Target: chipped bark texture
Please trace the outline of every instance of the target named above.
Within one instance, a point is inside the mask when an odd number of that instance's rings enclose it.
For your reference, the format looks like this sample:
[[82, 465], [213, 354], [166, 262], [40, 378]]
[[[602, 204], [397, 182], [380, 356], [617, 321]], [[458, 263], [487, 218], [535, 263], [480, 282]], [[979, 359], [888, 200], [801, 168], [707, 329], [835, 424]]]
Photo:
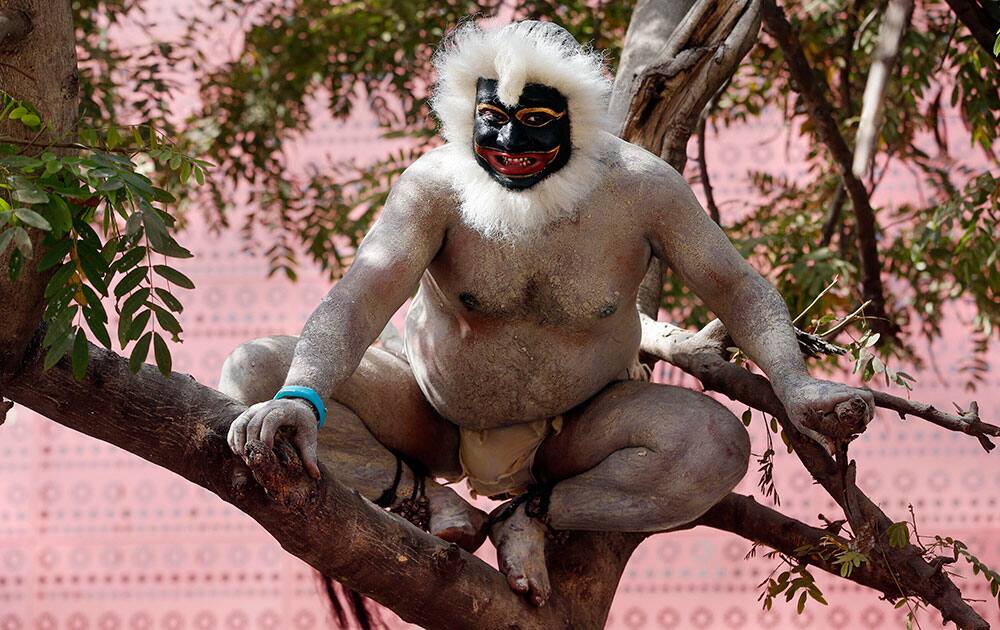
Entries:
[[[39, 134], [18, 123], [0, 123], [0, 135], [24, 140], [49, 141], [71, 138], [74, 134], [78, 114], [79, 96], [73, 21], [69, 0], [0, 0], [0, 89], [14, 97], [32, 103], [38, 110], [49, 129]], [[7, 276], [8, 262], [13, 247], [0, 257], [0, 321], [4, 324], [0, 329], [0, 379], [16, 367], [25, 344], [31, 337], [41, 318], [45, 278], [39, 275], [33, 263], [40, 258], [41, 233], [33, 231], [34, 258], [26, 262], [17, 281], [11, 284]]]
[[698, 0], [678, 25], [658, 55], [649, 61], [630, 87], [630, 100], [620, 137], [658, 155], [680, 172], [685, 168], [687, 143], [696, 128], [703, 110], [708, 102], [735, 71], [739, 63], [755, 42], [760, 23], [760, 0]]

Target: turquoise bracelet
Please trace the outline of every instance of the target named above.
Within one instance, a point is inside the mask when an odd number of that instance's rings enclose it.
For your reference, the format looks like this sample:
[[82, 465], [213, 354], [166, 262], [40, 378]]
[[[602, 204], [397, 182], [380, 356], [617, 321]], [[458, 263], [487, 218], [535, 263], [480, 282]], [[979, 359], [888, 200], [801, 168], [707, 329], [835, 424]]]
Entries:
[[275, 400], [287, 398], [301, 399], [312, 405], [318, 421], [318, 428], [322, 428], [326, 419], [326, 410], [322, 398], [316, 391], [311, 388], [303, 386], [283, 386], [274, 397]]

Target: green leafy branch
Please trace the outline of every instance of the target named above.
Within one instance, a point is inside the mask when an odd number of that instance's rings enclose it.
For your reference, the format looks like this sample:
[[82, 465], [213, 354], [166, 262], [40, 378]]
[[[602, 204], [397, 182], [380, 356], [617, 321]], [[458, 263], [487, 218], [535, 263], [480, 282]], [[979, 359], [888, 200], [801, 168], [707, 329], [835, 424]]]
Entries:
[[[192, 257], [172, 236], [177, 220], [166, 208], [177, 200], [140, 171], [150, 165], [180, 187], [192, 180], [203, 184], [208, 163], [182, 154], [149, 126], [80, 130], [78, 143], [25, 142], [0, 136], [0, 256], [13, 246], [6, 271], [13, 280], [18, 276], [26, 260], [36, 257], [36, 243], [42, 244], [39, 269], [50, 274], [44, 294], [46, 331], [42, 344], [46, 351], [44, 366], [48, 369], [69, 353], [76, 378], [83, 378], [89, 358], [86, 333], [111, 350], [107, 304], [111, 304], [118, 316], [117, 339], [122, 348], [133, 342], [129, 367], [137, 372], [152, 347], [158, 369], [167, 376], [173, 366], [165, 335], [180, 343], [182, 328], [177, 318], [184, 308], [174, 291], [195, 288], [190, 278], [168, 264], [168, 260]], [[44, 123], [34, 119], [33, 109], [1, 93], [4, 104], [0, 121], [18, 121], [27, 128], [44, 130]]]

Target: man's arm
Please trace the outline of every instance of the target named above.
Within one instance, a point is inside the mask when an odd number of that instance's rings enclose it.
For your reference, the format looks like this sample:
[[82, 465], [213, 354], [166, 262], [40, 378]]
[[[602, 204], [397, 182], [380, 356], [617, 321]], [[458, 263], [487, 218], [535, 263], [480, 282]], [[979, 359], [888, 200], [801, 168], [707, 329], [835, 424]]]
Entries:
[[[398, 308], [413, 292], [420, 278], [442, 245], [446, 229], [448, 212], [444, 205], [449, 197], [439, 182], [439, 176], [426, 156], [407, 169], [393, 188], [380, 217], [364, 239], [350, 268], [309, 317], [297, 344], [285, 385], [310, 387], [324, 400], [328, 400], [334, 389], [356, 370], [365, 352]], [[284, 426], [295, 428], [294, 440], [308, 472], [314, 477], [319, 477], [316, 455], [317, 426], [312, 406], [300, 398], [283, 398], [253, 405], [231, 424], [228, 440], [233, 452], [244, 455], [247, 442], [258, 439], [272, 446], [277, 430]]]
[[364, 239], [350, 268], [309, 317], [299, 339], [285, 384], [311, 387], [325, 399], [355, 371], [368, 347], [373, 343], [394, 313], [413, 292], [423, 273], [441, 246], [444, 239], [446, 219], [440, 204], [444, 197], [435, 190], [435, 184], [422, 178], [419, 169], [410, 168], [402, 176], [390, 194], [380, 217]]
[[655, 255], [667, 263], [722, 321], [735, 342], [766, 374], [793, 421], [800, 427], [809, 415], [832, 413], [837, 404], [859, 395], [867, 401], [869, 412], [875, 408], [870, 393], [834, 383], [812, 379], [808, 374], [785, 303], [778, 293], [736, 250], [716, 223], [709, 218], [682, 177], [671, 167], [664, 165], [664, 172], [657, 180], [652, 197], [656, 200], [650, 213], [648, 237]]

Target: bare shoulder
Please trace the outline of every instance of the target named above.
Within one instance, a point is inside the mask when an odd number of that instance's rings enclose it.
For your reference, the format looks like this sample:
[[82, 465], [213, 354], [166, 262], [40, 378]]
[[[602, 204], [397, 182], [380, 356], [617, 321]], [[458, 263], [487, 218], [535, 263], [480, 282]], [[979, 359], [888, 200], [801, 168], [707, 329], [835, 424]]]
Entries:
[[386, 203], [384, 214], [407, 220], [416, 220], [424, 223], [445, 224], [456, 207], [456, 194], [448, 176], [449, 170], [445, 167], [446, 156], [442, 154], [441, 148], [436, 148], [422, 155], [405, 169], [393, 186]]
[[689, 185], [680, 173], [664, 160], [641, 147], [616, 137], [607, 156], [610, 175], [613, 179], [614, 189], [629, 198], [633, 212], [638, 211], [651, 218], [656, 218], [679, 207], [688, 207], [697, 202]]

